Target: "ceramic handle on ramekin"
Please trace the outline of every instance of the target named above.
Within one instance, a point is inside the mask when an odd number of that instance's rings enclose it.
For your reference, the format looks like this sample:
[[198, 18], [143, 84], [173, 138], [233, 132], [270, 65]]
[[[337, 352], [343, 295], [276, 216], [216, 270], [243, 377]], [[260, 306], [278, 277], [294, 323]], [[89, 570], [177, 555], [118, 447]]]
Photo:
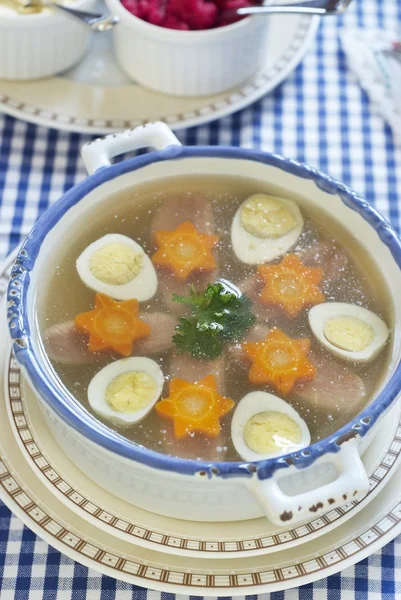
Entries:
[[248, 484], [252, 493], [268, 519], [276, 525], [282, 526], [303, 521], [316, 517], [348, 502], [360, 499], [366, 494], [369, 488], [369, 480], [359, 454], [357, 445], [352, 441], [345, 444], [338, 453], [326, 455], [320, 464], [331, 464], [336, 468], [337, 476], [335, 480], [322, 486], [297, 495], [289, 495], [283, 492], [279, 485], [280, 479], [289, 475], [286, 469], [279, 470], [271, 479], [262, 480], [255, 477]]
[[169, 146], [176, 145], [181, 146], [181, 144], [175, 135], [165, 123], [161, 122], [153, 122], [120, 133], [112, 134], [97, 139], [84, 145], [81, 151], [82, 158], [89, 175], [92, 174], [101, 168], [110, 166], [110, 159], [124, 153], [149, 147], [157, 150], [161, 150]]

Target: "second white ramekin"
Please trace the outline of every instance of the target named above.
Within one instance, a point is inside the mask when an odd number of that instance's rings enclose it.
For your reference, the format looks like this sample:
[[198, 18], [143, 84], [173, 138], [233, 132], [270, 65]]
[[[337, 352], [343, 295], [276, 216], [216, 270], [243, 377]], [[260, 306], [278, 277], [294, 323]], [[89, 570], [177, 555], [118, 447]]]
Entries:
[[[51, 76], [70, 68], [82, 58], [88, 48], [91, 32], [89, 28], [74, 18], [61, 13], [55, 9], [47, 9], [40, 13], [24, 15], [0, 14], [0, 78], [13, 80], [36, 79]], [[75, 9], [91, 10], [94, 4], [94, 0], [76, 0], [73, 5]]]
[[178, 31], [155, 26], [139, 19], [126, 10], [119, 0], [105, 0], [110, 12], [120, 18], [120, 22], [113, 32], [116, 57], [121, 68], [128, 76], [144, 86], [166, 94], [185, 96], [200, 96], [220, 93], [240, 84], [250, 77], [262, 67], [266, 57], [268, 34], [268, 17], [249, 17], [230, 25], [203, 31]]

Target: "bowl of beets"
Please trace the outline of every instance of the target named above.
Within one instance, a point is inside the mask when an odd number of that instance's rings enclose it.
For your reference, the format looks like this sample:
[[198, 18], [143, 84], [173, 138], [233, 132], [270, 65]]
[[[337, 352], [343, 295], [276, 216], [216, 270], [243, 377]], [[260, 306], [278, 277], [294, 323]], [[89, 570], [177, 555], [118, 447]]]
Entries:
[[260, 5], [262, 0], [105, 0], [110, 12], [120, 17], [120, 23], [113, 31], [115, 54], [120, 67], [131, 78], [143, 86], [169, 95], [198, 96], [218, 94], [242, 84], [259, 70], [265, 63], [268, 50], [268, 32], [270, 20], [268, 16], [240, 17], [235, 12], [239, 7]]
[[121, 0], [122, 5], [134, 16], [156, 26], [183, 31], [201, 31], [229, 25], [244, 18], [236, 14], [237, 8], [259, 5], [263, 2], [247, 0], [169, 0], [165, 1], [157, 0]]

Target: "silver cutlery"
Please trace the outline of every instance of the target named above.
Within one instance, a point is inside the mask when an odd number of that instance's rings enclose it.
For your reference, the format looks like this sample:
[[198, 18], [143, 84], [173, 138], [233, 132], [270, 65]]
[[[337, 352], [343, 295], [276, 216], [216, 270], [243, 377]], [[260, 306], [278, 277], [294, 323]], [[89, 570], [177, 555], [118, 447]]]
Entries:
[[92, 13], [76, 9], [66, 5], [57, 3], [52, 0], [17, 0], [13, 3], [17, 8], [18, 12], [22, 14], [30, 14], [41, 11], [45, 7], [49, 6], [61, 11], [81, 21], [91, 28], [94, 32], [103, 32], [112, 29], [119, 21], [119, 17], [111, 15], [110, 13], [100, 14]]
[[310, 0], [296, 3], [293, 2], [280, 4], [271, 4], [238, 8], [234, 12], [238, 15], [244, 16], [247, 15], [261, 15], [277, 13], [298, 14], [305, 14], [326, 16], [331, 15], [338, 15], [344, 12], [350, 4], [352, 0]]

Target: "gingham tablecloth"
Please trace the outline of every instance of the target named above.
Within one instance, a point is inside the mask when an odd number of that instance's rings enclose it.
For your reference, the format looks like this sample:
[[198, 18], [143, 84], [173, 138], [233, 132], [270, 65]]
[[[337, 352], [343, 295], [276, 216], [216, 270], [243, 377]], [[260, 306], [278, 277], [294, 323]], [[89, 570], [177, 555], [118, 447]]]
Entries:
[[[383, 28], [401, 31], [401, 0], [356, 0], [344, 18], [324, 20], [315, 43], [303, 62], [287, 81], [268, 96], [248, 109], [214, 123], [178, 133], [183, 144], [225, 144], [273, 151], [314, 165], [347, 183], [374, 204], [399, 231], [401, 206], [401, 150], [394, 147], [391, 132], [371, 107], [368, 100], [349, 71], [337, 37], [345, 22], [350, 27]], [[29, 231], [35, 220], [46, 208], [74, 184], [86, 177], [78, 150], [89, 137], [50, 130], [21, 122], [6, 116], [0, 116], [0, 255], [4, 256], [14, 248]], [[145, 590], [101, 576], [62, 555], [35, 536], [0, 502], [0, 600], [79, 600], [86, 598], [93, 600], [127, 600], [132, 598], [144, 600], [174, 600], [173, 595]], [[369, 558], [339, 574], [310, 585], [271, 595], [271, 600], [355, 600], [401, 599], [401, 537]]]

